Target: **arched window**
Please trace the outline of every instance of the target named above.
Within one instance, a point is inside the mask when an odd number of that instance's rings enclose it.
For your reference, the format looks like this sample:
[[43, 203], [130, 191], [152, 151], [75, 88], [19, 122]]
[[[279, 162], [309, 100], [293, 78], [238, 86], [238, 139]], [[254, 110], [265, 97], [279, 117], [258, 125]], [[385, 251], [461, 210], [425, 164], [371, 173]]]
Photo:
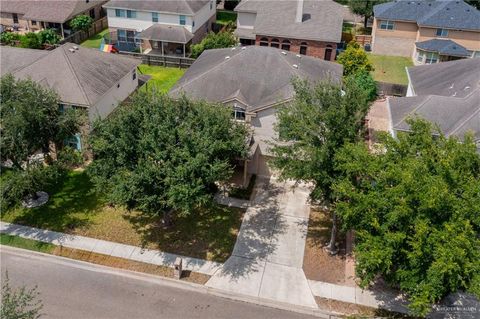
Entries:
[[306, 55], [307, 53], [308, 43], [306, 42], [301, 42], [300, 47], [300, 51], [299, 53], [303, 55]]
[[268, 46], [268, 42], [269, 42], [268, 38], [263, 37], [263, 38], [260, 39], [260, 46]]
[[289, 40], [283, 40], [282, 43], [281, 49], [286, 51], [290, 51], [290, 44], [291, 44]]
[[272, 47], [279, 48], [280, 46], [279, 40], [275, 38], [271, 40], [270, 46]]
[[333, 49], [331, 45], [327, 45], [325, 50], [324, 59], [324, 60], [329, 61], [331, 60], [332, 56]]

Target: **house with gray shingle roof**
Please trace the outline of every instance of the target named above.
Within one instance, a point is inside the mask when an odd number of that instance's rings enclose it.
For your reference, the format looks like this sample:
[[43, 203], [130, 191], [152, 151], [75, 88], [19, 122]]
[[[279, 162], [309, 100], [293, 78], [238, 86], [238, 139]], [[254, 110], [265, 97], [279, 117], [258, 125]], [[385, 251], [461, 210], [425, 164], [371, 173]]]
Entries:
[[72, 32], [69, 23], [70, 20], [79, 15], [90, 15], [95, 21], [105, 16], [102, 7], [106, 0], [93, 0], [89, 1], [83, 0], [70, 0], [66, 1], [50, 0], [1, 0], [0, 7], [0, 21], [1, 25], [11, 27], [15, 26], [24, 31], [35, 31], [48, 28], [56, 29], [62, 37], [66, 36]]
[[212, 30], [212, 25], [216, 20], [216, 0], [144, 0], [140, 1], [126, 0], [111, 0], [103, 6], [107, 12], [110, 37], [117, 48], [124, 50], [139, 48], [143, 54], [150, 54], [173, 56], [186, 56], [190, 46], [201, 41], [206, 34]]
[[478, 59], [466, 59], [462, 60], [408, 68], [409, 86], [407, 97], [388, 98], [388, 106], [390, 117], [390, 131], [394, 135], [402, 131], [409, 131], [409, 127], [406, 121], [409, 117], [421, 117], [437, 125], [446, 136], [456, 136], [462, 139], [467, 132], [473, 133], [480, 151], [480, 64]]
[[294, 78], [304, 79], [312, 83], [323, 81], [341, 82], [343, 71], [342, 65], [269, 47], [250, 46], [233, 48], [206, 50], [193, 64], [171, 90], [169, 94], [174, 97], [178, 97], [184, 94], [190, 98], [222, 103], [227, 107], [231, 108], [234, 119], [250, 125], [253, 131], [253, 136], [250, 142], [250, 156], [246, 162], [241, 164], [245, 170], [245, 174], [268, 175], [272, 174], [267, 164], [268, 160], [272, 155], [269, 150], [270, 143], [274, 142], [277, 136], [274, 128], [276, 121], [276, 112], [277, 108], [293, 99], [295, 94], [292, 82]]
[[237, 28], [235, 32], [242, 45], [250, 45], [269, 46], [334, 62], [336, 53], [337, 43], [341, 42], [343, 20], [348, 14], [348, 9], [333, 1], [327, 0], [291, 0], [275, 1], [253, 0], [242, 0], [235, 10], [238, 14], [237, 19]]
[[72, 107], [86, 109], [91, 122], [98, 118], [105, 118], [122, 102], [136, 90], [139, 84], [137, 66], [141, 63], [139, 60], [123, 56], [98, 51], [100, 50], [86, 48], [67, 43], [51, 51], [28, 49], [5, 46], [0, 47], [0, 75], [12, 74], [16, 79], [31, 79], [46, 87], [55, 90], [59, 96], [61, 109]]
[[396, 0], [374, 6], [374, 21], [372, 31], [372, 50], [374, 54], [394, 55], [411, 57], [416, 65], [429, 64], [466, 58], [480, 57], [480, 11], [461, 0]]

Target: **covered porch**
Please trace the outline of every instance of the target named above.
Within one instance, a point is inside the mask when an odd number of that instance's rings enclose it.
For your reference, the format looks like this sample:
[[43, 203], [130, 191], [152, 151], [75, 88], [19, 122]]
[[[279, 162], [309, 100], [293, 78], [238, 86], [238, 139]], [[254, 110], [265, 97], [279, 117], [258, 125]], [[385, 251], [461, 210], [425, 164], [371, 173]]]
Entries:
[[190, 53], [190, 46], [194, 35], [184, 27], [155, 24], [138, 34], [136, 38], [141, 40], [141, 53], [148, 54], [166, 56], [187, 57]]
[[441, 62], [451, 61], [471, 57], [471, 53], [464, 47], [457, 43], [451, 40], [447, 39], [432, 39], [425, 41], [416, 43], [416, 48], [415, 52], [414, 61], [416, 65], [431, 64]]

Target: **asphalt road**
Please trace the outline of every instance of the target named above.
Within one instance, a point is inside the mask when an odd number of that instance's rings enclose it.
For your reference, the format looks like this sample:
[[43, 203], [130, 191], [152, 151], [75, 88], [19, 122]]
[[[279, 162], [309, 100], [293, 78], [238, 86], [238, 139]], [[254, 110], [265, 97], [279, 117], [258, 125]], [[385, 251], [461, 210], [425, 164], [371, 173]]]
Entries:
[[2, 279], [7, 269], [11, 285], [38, 286], [44, 307], [42, 311], [44, 318], [79, 318], [83, 319], [94, 318], [166, 318], [171, 319], [182, 318], [248, 318], [277, 319], [314, 318], [306, 315], [224, 298], [206, 293], [200, 288], [155, 277], [61, 258], [54, 256], [46, 256], [22, 250], [1, 246], [1, 265]]

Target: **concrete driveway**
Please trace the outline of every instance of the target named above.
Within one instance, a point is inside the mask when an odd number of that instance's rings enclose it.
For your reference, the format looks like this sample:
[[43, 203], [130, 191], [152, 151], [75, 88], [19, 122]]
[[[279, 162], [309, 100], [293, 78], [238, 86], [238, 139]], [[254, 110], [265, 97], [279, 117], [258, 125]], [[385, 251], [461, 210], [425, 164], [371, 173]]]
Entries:
[[232, 255], [207, 283], [208, 286], [252, 296], [304, 306], [316, 308], [317, 306], [302, 268], [309, 213], [308, 195], [310, 190], [304, 186], [293, 187], [293, 182], [280, 182], [272, 180], [258, 180], [256, 196], [253, 204], [246, 212]]

